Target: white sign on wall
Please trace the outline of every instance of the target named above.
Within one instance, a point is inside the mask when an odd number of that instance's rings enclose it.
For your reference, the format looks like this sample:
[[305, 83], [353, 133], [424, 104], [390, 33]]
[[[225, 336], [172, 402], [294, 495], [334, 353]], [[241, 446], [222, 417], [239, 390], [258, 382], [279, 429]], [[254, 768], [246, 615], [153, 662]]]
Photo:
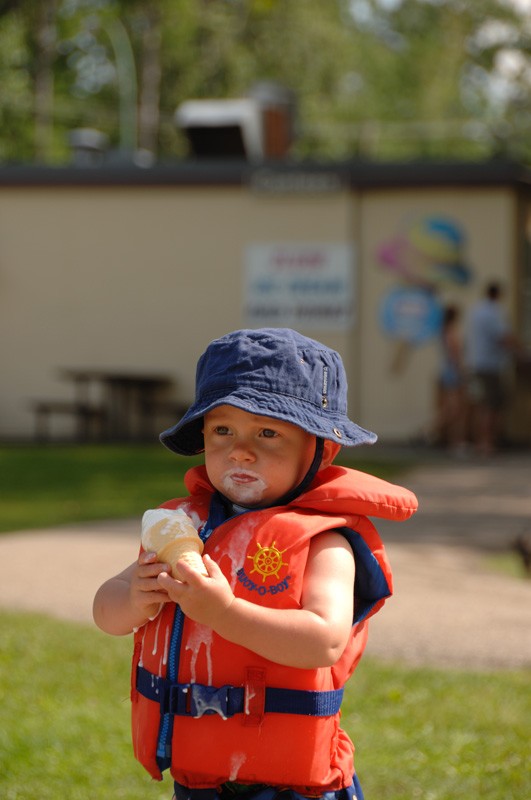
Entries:
[[244, 316], [249, 327], [267, 327], [320, 328], [331, 330], [343, 330], [352, 326], [354, 319], [354, 253], [351, 245], [319, 243], [252, 244], [247, 247], [245, 257]]

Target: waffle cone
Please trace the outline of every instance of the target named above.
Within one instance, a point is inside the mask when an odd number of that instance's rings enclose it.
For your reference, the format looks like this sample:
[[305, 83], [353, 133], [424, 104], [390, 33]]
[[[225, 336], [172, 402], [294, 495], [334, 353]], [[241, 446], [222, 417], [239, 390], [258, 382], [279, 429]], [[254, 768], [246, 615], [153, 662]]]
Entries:
[[158, 552], [158, 560], [162, 562], [166, 562], [170, 564], [173, 577], [181, 579], [178, 562], [183, 561], [191, 567], [205, 575], [208, 575], [201, 556], [203, 548], [203, 544], [196, 534], [195, 540], [187, 536], [169, 543]]

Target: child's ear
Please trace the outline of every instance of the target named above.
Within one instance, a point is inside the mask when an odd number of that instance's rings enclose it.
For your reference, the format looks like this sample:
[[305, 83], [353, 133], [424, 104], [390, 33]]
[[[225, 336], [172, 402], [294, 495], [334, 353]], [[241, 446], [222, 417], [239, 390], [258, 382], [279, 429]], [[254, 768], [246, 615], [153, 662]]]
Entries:
[[338, 444], [330, 440], [326, 439], [324, 441], [323, 454], [319, 470], [323, 469], [331, 465], [341, 449], [341, 445]]

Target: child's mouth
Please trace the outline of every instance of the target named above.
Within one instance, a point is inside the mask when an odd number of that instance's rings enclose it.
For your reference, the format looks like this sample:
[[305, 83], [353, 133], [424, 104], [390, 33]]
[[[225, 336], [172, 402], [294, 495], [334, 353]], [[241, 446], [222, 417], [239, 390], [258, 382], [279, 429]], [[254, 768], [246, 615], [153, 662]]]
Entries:
[[260, 475], [251, 471], [232, 470], [228, 470], [224, 475], [222, 479], [222, 486], [227, 496], [235, 502], [254, 504], [259, 503], [268, 486]]
[[231, 473], [229, 477], [234, 482], [238, 484], [242, 484], [242, 485], [251, 483], [259, 479], [257, 476], [246, 473]]

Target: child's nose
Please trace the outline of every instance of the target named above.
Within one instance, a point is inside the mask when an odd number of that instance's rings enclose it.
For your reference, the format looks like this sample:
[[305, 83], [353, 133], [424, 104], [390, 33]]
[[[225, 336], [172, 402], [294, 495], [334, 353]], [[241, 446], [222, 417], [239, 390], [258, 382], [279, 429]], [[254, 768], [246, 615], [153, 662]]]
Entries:
[[239, 439], [234, 442], [231, 452], [231, 458], [237, 461], [247, 461], [254, 460], [254, 451], [251, 445], [251, 443], [244, 439]]

